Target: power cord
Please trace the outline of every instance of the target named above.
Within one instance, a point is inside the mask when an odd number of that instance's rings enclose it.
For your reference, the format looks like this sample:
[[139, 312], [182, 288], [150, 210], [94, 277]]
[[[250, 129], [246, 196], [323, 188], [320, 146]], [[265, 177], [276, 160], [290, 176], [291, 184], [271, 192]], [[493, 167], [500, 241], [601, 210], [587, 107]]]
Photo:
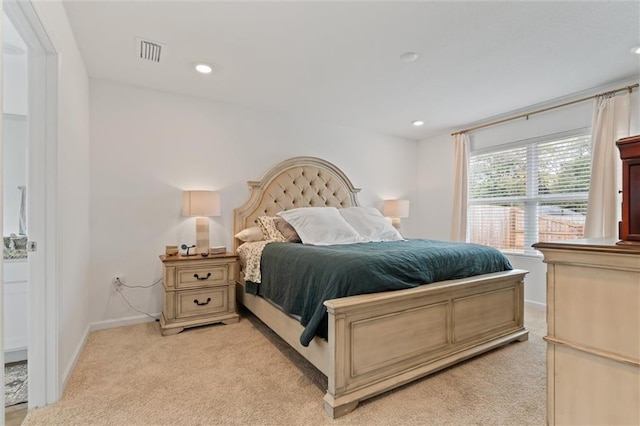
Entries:
[[142, 314], [154, 320], [155, 321], [159, 321], [159, 319], [151, 315], [132, 306], [132, 305], [125, 296], [122, 291], [122, 287], [131, 288], [149, 288], [154, 286], [163, 281], [161, 277], [152, 283], [152, 284], [144, 286], [136, 286], [128, 285], [122, 282], [122, 280], [117, 276], [115, 280], [116, 288], [115, 286], [117, 292], [130, 309], [134, 311]]
[[126, 285], [128, 284], [123, 283], [119, 277], [117, 277], [116, 280], [119, 286], [130, 288], [149, 288], [154, 286], [162, 282], [162, 278], [160, 278], [153, 282], [152, 284], [144, 286]]

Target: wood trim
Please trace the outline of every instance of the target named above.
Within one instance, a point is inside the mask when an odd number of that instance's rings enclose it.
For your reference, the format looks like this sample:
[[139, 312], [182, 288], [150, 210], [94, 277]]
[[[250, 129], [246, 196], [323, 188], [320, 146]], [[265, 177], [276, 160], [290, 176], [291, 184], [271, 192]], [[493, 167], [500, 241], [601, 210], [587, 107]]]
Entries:
[[171, 264], [173, 262], [178, 262], [178, 263], [186, 261], [213, 259], [236, 258], [238, 257], [233, 253], [228, 252], [223, 254], [210, 255], [205, 257], [198, 255], [185, 256], [179, 255], [170, 256], [164, 255], [160, 255], [159, 257], [162, 262], [167, 264]]
[[533, 244], [533, 247], [538, 250], [547, 250], [552, 249], [561, 250], [584, 251], [588, 252], [609, 253], [632, 254], [640, 254], [640, 247], [631, 245], [627, 246], [623, 245], [616, 245], [619, 240], [613, 239], [606, 239], [582, 239], [551, 242], [540, 242]]
[[634, 359], [610, 352], [597, 349], [581, 345], [564, 340], [548, 336], [542, 338], [549, 343], [553, 344], [560, 345], [584, 352], [603, 358], [623, 363], [637, 367], [640, 367], [640, 360]]

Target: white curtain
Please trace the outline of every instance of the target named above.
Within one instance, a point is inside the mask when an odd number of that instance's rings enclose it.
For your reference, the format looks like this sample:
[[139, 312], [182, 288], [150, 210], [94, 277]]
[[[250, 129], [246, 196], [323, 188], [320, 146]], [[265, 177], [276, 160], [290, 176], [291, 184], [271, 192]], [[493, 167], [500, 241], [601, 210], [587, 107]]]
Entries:
[[630, 96], [628, 92], [621, 96], [616, 96], [612, 93], [597, 97], [594, 106], [592, 126], [592, 167], [585, 227], [585, 238], [618, 238], [618, 223], [621, 213], [621, 208], [618, 197], [620, 166], [619, 153], [614, 142], [620, 138], [629, 136], [630, 128]]
[[455, 180], [451, 237], [452, 241], [466, 241], [467, 229], [467, 178], [469, 143], [469, 139], [467, 134], [457, 134], [454, 136], [455, 150]]

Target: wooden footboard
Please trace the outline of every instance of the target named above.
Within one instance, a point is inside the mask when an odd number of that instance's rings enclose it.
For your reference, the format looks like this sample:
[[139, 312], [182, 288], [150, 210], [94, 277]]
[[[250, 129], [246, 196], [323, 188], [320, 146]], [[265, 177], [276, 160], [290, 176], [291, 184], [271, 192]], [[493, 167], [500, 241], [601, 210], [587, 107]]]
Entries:
[[511, 341], [528, 339], [528, 332], [524, 327], [523, 278], [527, 271], [516, 270], [430, 284], [413, 289], [336, 299], [325, 302], [329, 315], [328, 389], [324, 399], [325, 410], [335, 419], [354, 409], [360, 401]]
[[351, 411], [363, 400], [507, 343], [527, 340], [528, 332], [524, 327], [524, 295], [523, 282], [526, 271], [515, 270], [441, 282], [410, 289], [342, 298], [325, 302], [329, 315], [329, 335], [327, 340], [316, 337], [307, 348], [298, 341], [303, 328], [297, 321], [260, 297], [247, 294], [243, 284], [238, 285], [238, 300], [328, 377], [328, 388], [324, 400], [325, 409], [332, 417], [337, 418]]

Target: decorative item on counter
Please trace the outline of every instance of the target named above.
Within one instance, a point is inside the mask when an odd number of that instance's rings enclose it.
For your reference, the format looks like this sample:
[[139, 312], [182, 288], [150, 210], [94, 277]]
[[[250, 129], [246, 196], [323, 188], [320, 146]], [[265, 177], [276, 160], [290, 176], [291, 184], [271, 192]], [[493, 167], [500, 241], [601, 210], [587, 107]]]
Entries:
[[214, 246], [209, 249], [209, 254], [214, 255], [226, 254], [226, 247], [224, 246]]
[[178, 254], [178, 246], [171, 245], [167, 245], [165, 248], [167, 257], [168, 256], [174, 256]]
[[4, 236], [3, 239], [4, 243], [3, 254], [3, 259], [23, 259], [27, 258], [27, 245], [28, 243], [26, 235], [21, 235], [19, 236], [13, 233], [8, 236]]
[[27, 246], [27, 237], [25, 236], [17, 236], [13, 238], [14, 249], [19, 250], [26, 250]]
[[195, 245], [191, 245], [189, 246], [185, 244], [181, 244], [181, 249], [185, 251], [185, 254], [183, 255], [188, 256], [194, 255], [197, 253], [190, 253], [190, 249], [193, 249], [197, 246]]

